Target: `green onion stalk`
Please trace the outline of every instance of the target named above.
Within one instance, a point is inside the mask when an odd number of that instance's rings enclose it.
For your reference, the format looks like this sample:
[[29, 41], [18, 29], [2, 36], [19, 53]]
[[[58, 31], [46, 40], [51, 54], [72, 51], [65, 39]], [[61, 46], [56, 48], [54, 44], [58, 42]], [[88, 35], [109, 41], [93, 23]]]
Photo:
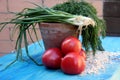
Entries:
[[48, 8], [42, 7], [37, 5], [36, 8], [26, 8], [22, 11], [18, 13], [15, 14], [15, 18], [11, 19], [11, 21], [5, 22], [1, 22], [0, 25], [0, 31], [1, 31], [6, 27], [7, 27], [8, 24], [12, 24], [14, 25], [13, 30], [13, 35], [14, 33], [18, 28], [19, 31], [17, 39], [15, 48], [17, 53], [16, 60], [11, 63], [10, 65], [14, 63], [14, 62], [18, 60], [22, 60], [22, 42], [24, 43], [27, 56], [36, 64], [40, 66], [41, 65], [43, 64], [40, 64], [33, 59], [29, 54], [28, 47], [29, 43], [28, 45], [27, 33], [29, 34], [31, 41], [33, 41], [34, 43], [34, 41], [31, 36], [30, 33], [29, 28], [32, 28], [34, 32], [35, 36], [36, 34], [36, 38], [38, 41], [38, 38], [35, 28], [36, 25], [43, 22], [47, 22], [51, 23], [55, 22], [58, 23], [62, 23], [74, 25], [80, 26], [78, 28], [79, 31], [83, 26], [87, 26], [90, 25], [95, 26], [96, 24], [96, 22], [91, 18], [80, 15], [74, 15], [63, 11], [55, 10]]

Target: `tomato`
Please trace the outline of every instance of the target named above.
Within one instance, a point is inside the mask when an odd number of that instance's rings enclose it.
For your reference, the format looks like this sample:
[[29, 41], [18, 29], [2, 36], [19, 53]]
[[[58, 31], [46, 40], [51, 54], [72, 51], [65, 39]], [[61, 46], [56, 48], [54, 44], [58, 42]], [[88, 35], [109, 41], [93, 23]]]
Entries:
[[42, 61], [43, 63], [47, 68], [56, 69], [60, 68], [61, 61], [62, 57], [62, 53], [61, 53], [60, 49], [56, 48], [51, 48], [47, 50], [46, 50], [42, 57]]
[[83, 48], [82, 50], [81, 48], [80, 55], [83, 56], [83, 57], [86, 61], [86, 53]]
[[62, 42], [61, 49], [64, 54], [65, 55], [70, 52], [80, 52], [82, 47], [82, 46], [81, 42], [76, 38], [71, 36], [69, 37], [68, 37]]
[[61, 68], [64, 73], [69, 74], [79, 74], [84, 71], [85, 67], [85, 61], [82, 56], [78, 55], [79, 54], [75, 52], [71, 52], [66, 55], [65, 56], [62, 60], [61, 64]]

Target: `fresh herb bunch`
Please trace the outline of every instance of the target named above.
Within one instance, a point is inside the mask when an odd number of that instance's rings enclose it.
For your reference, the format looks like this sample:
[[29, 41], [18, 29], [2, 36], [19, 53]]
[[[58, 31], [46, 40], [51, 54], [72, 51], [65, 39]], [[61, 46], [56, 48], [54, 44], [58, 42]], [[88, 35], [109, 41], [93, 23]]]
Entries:
[[82, 43], [85, 48], [86, 51], [89, 51], [92, 47], [93, 53], [94, 55], [96, 50], [100, 50], [102, 51], [104, 50], [102, 46], [101, 40], [100, 39], [100, 35], [97, 34], [101, 34], [102, 36], [102, 38], [104, 38], [106, 34], [106, 28], [105, 21], [103, 19], [99, 19], [97, 15], [97, 11], [96, 10], [90, 3], [83, 1], [79, 2], [81, 1], [69, 0], [67, 0], [69, 1], [61, 4], [58, 4], [53, 7], [53, 9], [58, 10], [64, 11], [75, 15], [81, 15], [92, 18], [96, 23], [95, 27], [90, 27], [93, 25], [89, 25], [88, 28], [84, 28], [83, 26], [81, 37], [82, 35]]

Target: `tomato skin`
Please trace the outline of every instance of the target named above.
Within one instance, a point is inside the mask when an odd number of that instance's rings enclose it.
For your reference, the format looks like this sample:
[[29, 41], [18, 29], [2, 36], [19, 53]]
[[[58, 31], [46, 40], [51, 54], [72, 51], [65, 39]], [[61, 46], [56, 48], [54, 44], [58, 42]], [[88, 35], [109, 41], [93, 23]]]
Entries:
[[64, 55], [65, 55], [70, 52], [80, 52], [82, 47], [82, 46], [81, 42], [75, 37], [72, 36], [68, 37], [62, 42], [61, 49]]
[[46, 50], [42, 57], [42, 61], [44, 65], [48, 68], [52, 69], [56, 69], [60, 68], [61, 61], [62, 57], [62, 53], [61, 53], [60, 49], [56, 48], [51, 48], [47, 50]]
[[61, 66], [62, 71], [67, 74], [79, 74], [84, 71], [85, 67], [85, 61], [82, 56], [78, 55], [78, 53], [72, 52], [69, 53], [62, 59]]
[[83, 56], [83, 57], [86, 61], [86, 53], [83, 48], [82, 50], [81, 48], [80, 55]]

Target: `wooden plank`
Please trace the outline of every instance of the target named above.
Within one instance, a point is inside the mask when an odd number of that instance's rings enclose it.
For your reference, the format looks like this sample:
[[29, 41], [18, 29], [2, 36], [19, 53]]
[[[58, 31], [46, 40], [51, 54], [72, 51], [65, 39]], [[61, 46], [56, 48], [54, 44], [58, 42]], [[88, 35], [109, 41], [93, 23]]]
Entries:
[[120, 36], [120, 18], [110, 17], [104, 17], [105, 21], [106, 21], [107, 29], [107, 34], [110, 35], [116, 36]]
[[120, 17], [120, 8], [119, 10], [120, 6], [120, 2], [116, 1], [112, 2], [104, 2], [103, 7], [103, 13], [104, 15], [102, 16], [107, 17]]

